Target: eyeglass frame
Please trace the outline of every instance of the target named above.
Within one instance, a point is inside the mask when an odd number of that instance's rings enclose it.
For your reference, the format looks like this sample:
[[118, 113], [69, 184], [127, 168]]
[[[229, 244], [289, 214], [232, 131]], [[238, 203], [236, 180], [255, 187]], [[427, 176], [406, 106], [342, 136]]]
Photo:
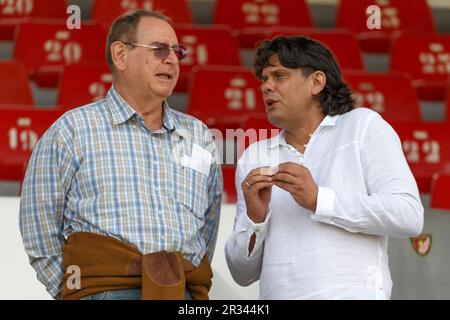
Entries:
[[[163, 43], [160, 45], [168, 46], [164, 48], [168, 48], [174, 52], [178, 59], [178, 61], [182, 61], [185, 57], [186, 58], [189, 53], [185, 46], [181, 44], [177, 44], [173, 46], [169, 46], [168, 44], [163, 44]], [[140, 44], [132, 42], [129, 42], [117, 41], [125, 45], [136, 47], [142, 47], [152, 49], [154, 50], [158, 49], [162, 49], [162, 47], [156, 45], [152, 45]], [[177, 54], [174, 48], [175, 47], [180, 47], [185, 51], [185, 55], [180, 59]], [[159, 58], [164, 60], [165, 59], [170, 55], [170, 50], [169, 53], [165, 58]]]

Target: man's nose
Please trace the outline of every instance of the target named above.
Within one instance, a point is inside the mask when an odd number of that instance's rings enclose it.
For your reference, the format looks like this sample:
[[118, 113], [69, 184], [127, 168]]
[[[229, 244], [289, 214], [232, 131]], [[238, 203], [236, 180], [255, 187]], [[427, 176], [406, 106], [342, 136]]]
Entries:
[[178, 58], [174, 51], [174, 50], [171, 49], [169, 52], [169, 55], [165, 58], [163, 59], [164, 63], [174, 64], [178, 64], [179, 63]]
[[261, 89], [263, 93], [272, 92], [274, 91], [273, 84], [271, 80], [267, 80], [261, 85]]

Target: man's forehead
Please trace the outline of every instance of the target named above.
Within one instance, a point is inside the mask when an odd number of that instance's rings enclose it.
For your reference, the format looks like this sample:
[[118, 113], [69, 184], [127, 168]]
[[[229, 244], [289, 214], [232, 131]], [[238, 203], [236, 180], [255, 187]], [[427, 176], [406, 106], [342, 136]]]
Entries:
[[269, 60], [267, 66], [263, 68], [263, 73], [273, 72], [274, 71], [283, 69], [286, 70], [293, 70], [293, 68], [288, 68], [282, 65], [277, 54], [274, 55], [269, 58]]
[[147, 42], [150, 41], [165, 43], [176, 42], [176, 34], [174, 30], [171, 25], [167, 22], [161, 19], [152, 17], [143, 17], [140, 22], [137, 29], [137, 37], [146, 40]]

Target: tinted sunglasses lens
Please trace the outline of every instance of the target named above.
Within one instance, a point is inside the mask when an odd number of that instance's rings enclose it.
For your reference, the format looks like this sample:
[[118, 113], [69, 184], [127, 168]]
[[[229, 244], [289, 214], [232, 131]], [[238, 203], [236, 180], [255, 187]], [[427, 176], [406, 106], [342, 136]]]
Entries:
[[155, 56], [159, 59], [165, 59], [169, 56], [170, 52], [170, 47], [167, 45], [157, 45], [158, 48], [154, 50]]
[[179, 62], [180, 61], [186, 57], [188, 53], [187, 49], [182, 45], [175, 45], [173, 48], [173, 49], [175, 53], [178, 58]]

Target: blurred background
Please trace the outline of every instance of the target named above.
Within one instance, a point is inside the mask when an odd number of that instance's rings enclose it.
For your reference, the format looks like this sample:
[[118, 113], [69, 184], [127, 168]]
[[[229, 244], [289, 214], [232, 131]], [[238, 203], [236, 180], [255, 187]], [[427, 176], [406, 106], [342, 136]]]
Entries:
[[[67, 110], [104, 98], [111, 84], [112, 77], [105, 63], [104, 52], [107, 32], [111, 21], [120, 14], [138, 8], [162, 11], [173, 19], [179, 42], [186, 45], [191, 54], [181, 64], [181, 75], [174, 93], [167, 101], [173, 108], [194, 115], [224, 135], [216, 141], [222, 154], [225, 185], [224, 206], [214, 266], [216, 276], [211, 297], [219, 299], [257, 299], [258, 283], [244, 289], [234, 283], [227, 269], [223, 255], [224, 242], [232, 229], [236, 196], [234, 184], [235, 164], [239, 154], [248, 143], [225, 134], [225, 129], [273, 129], [266, 119], [259, 84], [252, 72], [251, 65], [255, 46], [259, 41], [279, 35], [305, 35], [323, 42], [333, 51], [341, 67], [345, 81], [351, 86], [357, 105], [371, 108], [380, 113], [396, 130], [401, 140], [405, 155], [418, 184], [425, 209], [425, 227], [421, 236], [413, 239], [390, 239], [390, 265], [394, 284], [392, 299], [450, 299], [450, 252], [446, 246], [450, 241], [450, 124], [446, 114], [450, 104], [450, 0], [62, 0], [0, 0], [0, 206], [3, 210], [0, 217], [0, 249], [13, 258], [0, 261], [0, 299], [48, 299], [44, 289], [37, 281], [24, 253], [18, 229], [18, 208], [21, 184], [29, 157], [36, 142], [53, 122]], [[81, 10], [81, 29], [67, 29], [68, 5], [77, 5]], [[379, 29], [369, 29], [373, 24], [378, 13], [380, 18]], [[20, 283], [11, 281], [19, 271], [24, 275]], [[370, 5], [378, 6], [379, 12], [366, 12]]]

